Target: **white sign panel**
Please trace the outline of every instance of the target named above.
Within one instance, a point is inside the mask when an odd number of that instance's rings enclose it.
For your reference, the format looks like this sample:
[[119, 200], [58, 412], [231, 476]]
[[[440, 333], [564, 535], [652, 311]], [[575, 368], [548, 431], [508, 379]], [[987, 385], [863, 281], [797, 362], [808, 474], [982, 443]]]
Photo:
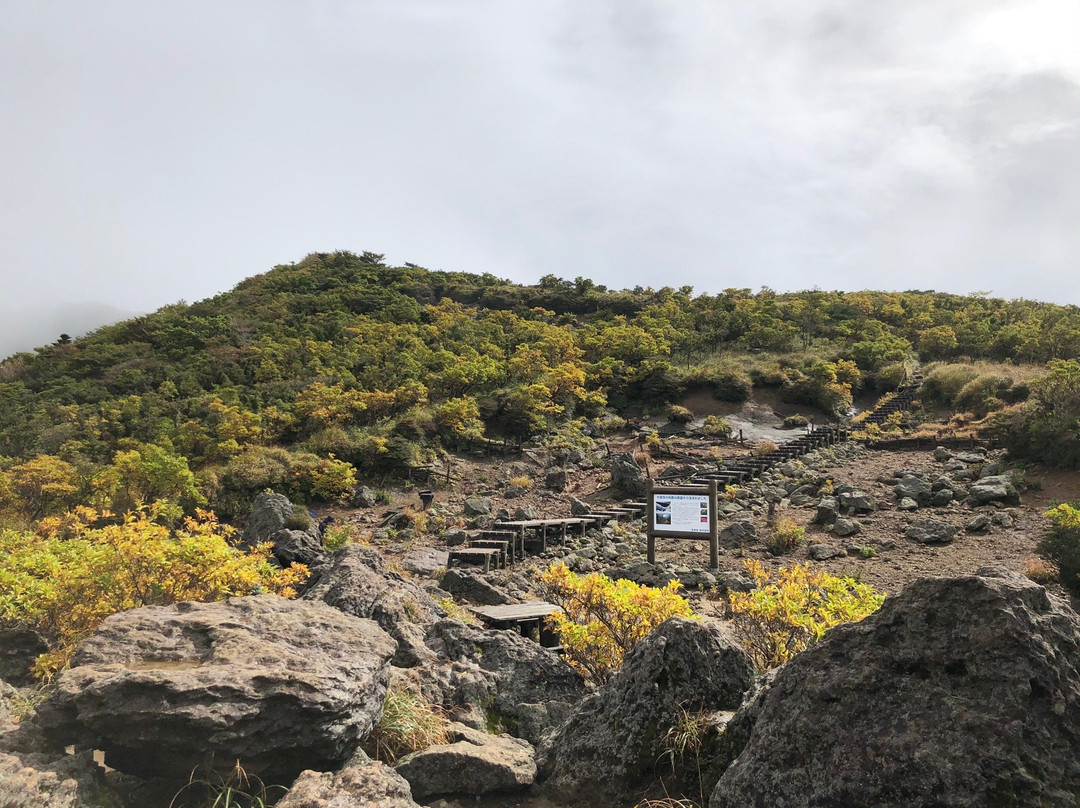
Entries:
[[667, 532], [682, 532], [709, 534], [710, 498], [708, 494], [665, 494], [655, 493], [653, 497], [654, 521], [654, 529], [656, 533]]

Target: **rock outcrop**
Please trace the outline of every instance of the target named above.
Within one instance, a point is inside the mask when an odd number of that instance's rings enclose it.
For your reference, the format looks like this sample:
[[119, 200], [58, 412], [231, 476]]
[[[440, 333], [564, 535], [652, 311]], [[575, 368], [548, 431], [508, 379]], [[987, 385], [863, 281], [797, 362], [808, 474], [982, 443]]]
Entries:
[[94, 761], [90, 752], [55, 757], [35, 753], [23, 754], [0, 751], [0, 808], [89, 808], [119, 806], [122, 800], [103, 782], [103, 772]]
[[1074, 806], [1080, 781], [1080, 620], [1070, 608], [1027, 579], [999, 567], [966, 577], [920, 579], [863, 622], [839, 627], [780, 669], [771, 685], [737, 714], [728, 727], [743, 746], [713, 791], [710, 808], [844, 806], [867, 805], [890, 807]]
[[26, 686], [34, 684], [35, 680], [31, 673], [31, 669], [37, 657], [48, 650], [48, 646], [41, 634], [32, 627], [18, 621], [0, 621], [0, 678], [13, 685]]
[[211, 755], [226, 766], [240, 758], [249, 771], [272, 783], [289, 782], [303, 769], [328, 770], [344, 763], [366, 737], [381, 712], [395, 643], [373, 622], [350, 616], [319, 602], [290, 601], [270, 594], [206, 604], [186, 602], [171, 606], [134, 609], [108, 617], [94, 635], [79, 645], [69, 670], [60, 675], [56, 692], [38, 709], [37, 722], [53, 744], [105, 750], [109, 766], [134, 774], [176, 778], [181, 782]]
[[242, 537], [244, 544], [250, 546], [270, 542], [273, 555], [284, 564], [300, 563], [313, 567], [321, 563], [325, 557], [318, 526], [311, 520], [305, 529], [291, 529], [294, 509], [293, 503], [283, 495], [265, 491], [256, 497]]
[[373, 620], [396, 641], [398, 646], [393, 658], [393, 664], [402, 667], [417, 665], [431, 657], [423, 641], [427, 628], [446, 614], [424, 590], [387, 569], [377, 551], [358, 545], [348, 545], [331, 556], [320, 578], [303, 596], [304, 600], [321, 601], [349, 615]]
[[429, 700], [457, 707], [472, 716], [470, 723], [477, 727], [498, 728], [536, 744], [546, 731], [564, 720], [588, 692], [583, 680], [559, 655], [512, 631], [489, 630], [445, 619], [434, 625], [427, 635], [427, 644], [438, 656], [440, 663], [413, 670]]
[[620, 806], [642, 780], [650, 776], [663, 751], [663, 735], [676, 724], [681, 710], [733, 710], [741, 704], [743, 695], [752, 685], [754, 673], [752, 663], [739, 645], [716, 625], [673, 617], [662, 624], [632, 650], [610, 682], [591, 694], [565, 723], [543, 740], [540, 756], [545, 791], [557, 802], [587, 803], [593, 806]]
[[395, 765], [396, 771], [408, 781], [416, 798], [423, 799], [435, 795], [466, 795], [475, 796], [492, 793], [519, 791], [533, 784], [537, 771], [533, 747], [527, 741], [504, 734], [492, 735], [458, 724], [450, 724], [451, 743], [432, 746], [404, 757]]

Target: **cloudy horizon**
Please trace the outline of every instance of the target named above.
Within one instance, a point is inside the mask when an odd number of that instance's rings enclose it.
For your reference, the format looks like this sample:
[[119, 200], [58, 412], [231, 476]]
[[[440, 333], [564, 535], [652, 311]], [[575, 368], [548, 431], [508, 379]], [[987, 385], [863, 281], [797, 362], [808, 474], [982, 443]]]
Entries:
[[586, 276], [610, 287], [693, 285], [700, 293], [728, 288], [924, 289], [1080, 304], [1080, 7], [1065, 0], [733, 4], [615, 0], [588, 3], [403, 0], [292, 3], [227, 1], [161, 5], [129, 2], [5, 4], [0, 11], [0, 280], [0, 319], [14, 312], [107, 304], [121, 311], [143, 311], [228, 290], [244, 278], [321, 250], [377, 251], [394, 263], [492, 274], [527, 284], [546, 274]]

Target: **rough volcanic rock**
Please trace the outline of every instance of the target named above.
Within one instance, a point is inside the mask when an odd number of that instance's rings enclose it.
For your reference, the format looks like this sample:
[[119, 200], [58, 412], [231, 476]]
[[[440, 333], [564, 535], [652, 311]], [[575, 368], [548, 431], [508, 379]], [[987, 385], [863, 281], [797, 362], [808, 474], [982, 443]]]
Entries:
[[300, 563], [312, 568], [316, 567], [325, 561], [327, 556], [320, 539], [308, 531], [282, 529], [272, 534], [271, 539], [273, 555], [284, 564]]
[[269, 492], [263, 492], [256, 496], [242, 536], [243, 542], [248, 545], [255, 545], [270, 541], [274, 533], [285, 528], [293, 513], [293, 504], [285, 495]]
[[952, 542], [957, 532], [957, 527], [946, 521], [930, 518], [914, 520], [905, 532], [905, 537], [924, 544], [946, 544]]
[[580, 516], [591, 513], [591, 508], [588, 504], [576, 497], [570, 496], [569, 500], [572, 516]]
[[477, 574], [458, 569], [452, 568], [447, 570], [439, 583], [439, 587], [450, 594], [478, 605], [502, 605], [511, 603], [512, 599], [504, 591]]
[[710, 800], [710, 808], [845, 806], [980, 808], [987, 806], [1074, 806], [1080, 784], [1080, 620], [1069, 607], [1026, 578], [998, 567], [967, 577], [920, 579], [866, 620], [837, 628], [779, 670], [773, 683], [752, 703], [751, 732], [741, 710], [728, 726], [740, 728], [738, 757], [719, 780]]
[[376, 495], [372, 489], [365, 485], [358, 485], [352, 491], [350, 497], [350, 504], [356, 508], [369, 508], [374, 507], [377, 503]]
[[419, 808], [413, 799], [409, 783], [390, 766], [378, 761], [372, 761], [361, 753], [338, 773], [322, 773], [308, 770], [303, 772], [292, 785], [287, 795], [277, 803], [277, 808], [377, 808]]
[[332, 556], [319, 580], [303, 596], [304, 600], [321, 601], [349, 615], [372, 619], [398, 643], [392, 664], [404, 667], [419, 664], [430, 657], [424, 641], [426, 628], [446, 614], [425, 591], [399, 575], [386, 569], [377, 551], [359, 545], [347, 545]]
[[822, 561], [841, 556], [845, 554], [843, 550], [832, 545], [819, 543], [810, 545], [808, 549], [809, 558], [816, 561]]
[[975, 533], [985, 532], [989, 529], [992, 522], [991, 517], [985, 513], [978, 513], [967, 522], [965, 526], [965, 531]]
[[329, 769], [347, 760], [370, 730], [381, 712], [395, 643], [373, 622], [349, 616], [323, 603], [287, 600], [270, 594], [206, 604], [187, 602], [167, 607], [145, 607], [108, 617], [95, 634], [78, 646], [70, 669], [60, 675], [55, 693], [38, 709], [37, 722], [52, 743], [105, 750], [110, 766], [133, 774], [185, 778], [210, 755], [225, 766], [240, 758], [247, 769], [271, 783], [290, 782], [302, 769]]
[[548, 469], [545, 475], [545, 487], [557, 492], [564, 491], [569, 481], [566, 469], [558, 468]]
[[613, 487], [632, 497], [644, 497], [647, 493], [647, 478], [643, 470], [638, 466], [631, 453], [618, 453], [611, 456], [611, 483]]
[[663, 736], [677, 721], [680, 710], [731, 710], [737, 707], [754, 680], [754, 667], [741, 647], [717, 625], [671, 617], [634, 648], [612, 680], [588, 697], [567, 721], [544, 739], [540, 755], [542, 773], [546, 776], [545, 791], [555, 802], [588, 803], [594, 806], [624, 805], [628, 795], [650, 774], [663, 752]]
[[500, 728], [535, 744], [546, 730], [564, 720], [587, 693], [584, 681], [558, 654], [512, 631], [489, 630], [445, 619], [434, 625], [428, 634], [427, 644], [444, 663], [424, 666], [413, 671], [428, 697], [447, 704], [473, 708], [477, 712], [475, 725]]
[[726, 547], [745, 547], [757, 541], [757, 534], [755, 524], [747, 519], [740, 519], [721, 530], [719, 536], [719, 542]]
[[416, 798], [421, 799], [438, 794], [471, 795], [516, 791], [526, 788], [534, 782], [537, 770], [533, 747], [527, 741], [504, 734], [492, 735], [458, 724], [450, 724], [451, 743], [432, 746], [404, 757], [395, 765], [396, 771], [408, 781]]
[[13, 685], [26, 686], [34, 684], [35, 680], [31, 673], [31, 669], [37, 657], [48, 650], [48, 646], [41, 634], [30, 626], [17, 621], [0, 621], [0, 678]]
[[833, 524], [832, 529], [833, 533], [839, 537], [848, 537], [860, 533], [862, 529], [862, 525], [855, 519], [846, 517], [838, 517]]
[[841, 510], [848, 513], [861, 514], [866, 514], [875, 510], [875, 504], [872, 498], [862, 490], [857, 489], [852, 491], [847, 491], [839, 495], [839, 503]]

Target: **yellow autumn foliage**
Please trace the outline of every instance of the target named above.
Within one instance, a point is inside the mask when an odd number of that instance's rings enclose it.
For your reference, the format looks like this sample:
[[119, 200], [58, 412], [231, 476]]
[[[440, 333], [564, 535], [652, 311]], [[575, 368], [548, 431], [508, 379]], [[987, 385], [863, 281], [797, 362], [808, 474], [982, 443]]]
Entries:
[[598, 683], [606, 682], [621, 665], [625, 655], [663, 621], [674, 616], [696, 619], [687, 600], [677, 594], [679, 582], [675, 580], [660, 588], [646, 586], [627, 580], [614, 580], [596, 572], [583, 576], [573, 573], [562, 563], [552, 566], [539, 576], [548, 600], [563, 609], [549, 616], [548, 623], [560, 638], [566, 660], [584, 676]]
[[729, 593], [729, 603], [735, 632], [758, 667], [763, 670], [778, 667], [821, 638], [827, 630], [842, 623], [860, 621], [879, 608], [886, 597], [869, 585], [858, 582], [849, 577], [837, 577], [810, 566], [796, 565], [778, 570], [774, 580], [757, 559], [748, 559], [744, 564], [757, 585], [755, 589], [746, 593], [733, 592]]
[[213, 514], [200, 511], [176, 531], [156, 521], [156, 510], [152, 508], [129, 514], [119, 523], [93, 528], [91, 518], [101, 515], [86, 508], [42, 523], [37, 533], [0, 530], [0, 620], [19, 620], [38, 627], [53, 646], [36, 661], [35, 673], [46, 678], [66, 666], [77, 643], [95, 630], [106, 617], [120, 611], [146, 605], [166, 605], [186, 600], [209, 601], [266, 591], [293, 598], [309, 572], [300, 564], [282, 570], [269, 562], [269, 544], [245, 552], [229, 543], [233, 528], [219, 524]]

